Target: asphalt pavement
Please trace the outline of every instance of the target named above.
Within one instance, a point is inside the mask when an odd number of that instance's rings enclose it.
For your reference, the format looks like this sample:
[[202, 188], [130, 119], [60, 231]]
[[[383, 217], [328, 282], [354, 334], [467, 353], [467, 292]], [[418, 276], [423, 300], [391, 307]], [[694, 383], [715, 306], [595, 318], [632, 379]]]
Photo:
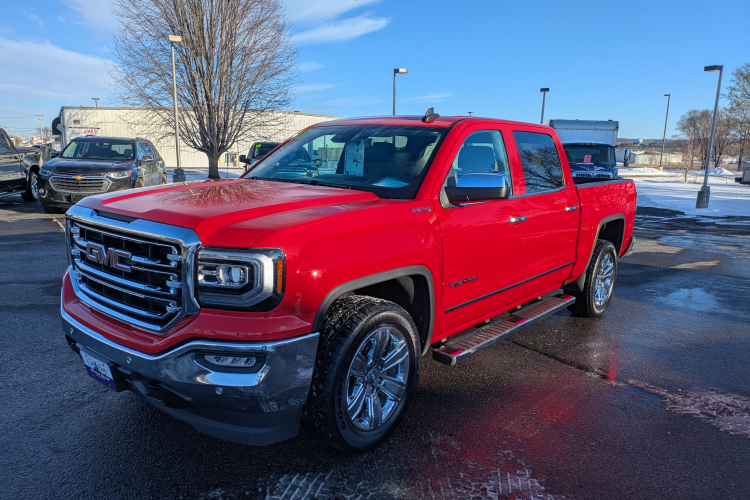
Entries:
[[157, 499], [449, 498], [562, 499], [750, 498], [750, 219], [714, 220], [654, 209], [640, 210], [636, 223], [639, 242], [634, 255], [620, 261], [613, 301], [601, 319], [574, 318], [563, 311], [451, 368], [424, 357], [418, 392], [402, 424], [385, 444], [365, 454], [346, 454], [324, 447], [304, 424], [298, 437], [267, 447], [249, 447], [204, 436], [128, 393], [113, 393], [86, 375], [82, 362], [66, 345], [59, 321], [59, 283], [66, 266], [62, 216], [45, 214], [40, 207], [15, 197], [0, 199], [0, 460], [0, 499]]

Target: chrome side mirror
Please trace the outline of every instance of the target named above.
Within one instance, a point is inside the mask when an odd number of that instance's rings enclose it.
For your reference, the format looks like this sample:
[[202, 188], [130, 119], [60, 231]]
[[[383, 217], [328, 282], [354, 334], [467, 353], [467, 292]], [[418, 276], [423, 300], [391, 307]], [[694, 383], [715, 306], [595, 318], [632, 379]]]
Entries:
[[506, 199], [510, 197], [511, 193], [511, 185], [509, 179], [505, 174], [486, 173], [467, 173], [460, 177], [456, 186], [447, 186], [445, 190], [449, 201], [453, 204], [494, 199]]
[[631, 160], [631, 149], [627, 148], [625, 151], [623, 159], [623, 167], [628, 168]]

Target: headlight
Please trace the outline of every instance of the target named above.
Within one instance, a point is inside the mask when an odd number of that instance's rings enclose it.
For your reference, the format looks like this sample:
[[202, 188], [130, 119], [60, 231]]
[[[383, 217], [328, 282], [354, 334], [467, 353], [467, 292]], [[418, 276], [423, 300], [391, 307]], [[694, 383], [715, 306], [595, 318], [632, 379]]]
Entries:
[[50, 170], [43, 167], [41, 169], [40, 167], [39, 173], [41, 177], [50, 177], [55, 174]]
[[115, 179], [121, 179], [126, 178], [131, 176], [132, 170], [128, 171], [112, 172], [106, 175], [109, 177]]
[[262, 249], [245, 250], [213, 248], [203, 248], [198, 252], [196, 268], [197, 298], [202, 306], [251, 311], [267, 311], [276, 307], [283, 296], [285, 280], [285, 263], [283, 251], [276, 249]]

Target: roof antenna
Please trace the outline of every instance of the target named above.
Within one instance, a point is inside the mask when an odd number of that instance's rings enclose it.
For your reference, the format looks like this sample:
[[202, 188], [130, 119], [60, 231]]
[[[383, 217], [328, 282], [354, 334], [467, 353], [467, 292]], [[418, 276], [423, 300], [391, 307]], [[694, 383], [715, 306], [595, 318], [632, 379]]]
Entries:
[[430, 107], [422, 118], [423, 123], [424, 122], [429, 122], [434, 120], [440, 117], [440, 115], [435, 113], [434, 112], [434, 107]]

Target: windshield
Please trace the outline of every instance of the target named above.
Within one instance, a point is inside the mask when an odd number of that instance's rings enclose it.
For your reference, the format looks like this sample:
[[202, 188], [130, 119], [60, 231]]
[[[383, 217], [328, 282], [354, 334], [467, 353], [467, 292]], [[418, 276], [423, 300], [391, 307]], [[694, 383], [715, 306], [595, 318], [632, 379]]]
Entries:
[[61, 157], [69, 159], [80, 159], [118, 161], [131, 161], [134, 157], [133, 144], [129, 141], [97, 140], [88, 140], [78, 141], [74, 140], [63, 150]]
[[254, 145], [254, 149], [251, 153], [251, 157], [254, 159], [260, 159], [266, 155], [280, 143], [258, 143]]
[[590, 164], [608, 167], [612, 167], [616, 166], [614, 147], [603, 145], [596, 145], [566, 144], [563, 145], [569, 163]]
[[243, 177], [250, 178], [334, 186], [373, 192], [382, 198], [395, 199], [412, 199], [416, 194], [426, 173], [440, 141], [447, 129], [426, 127], [364, 125], [320, 126], [306, 130], [270, 155]]

